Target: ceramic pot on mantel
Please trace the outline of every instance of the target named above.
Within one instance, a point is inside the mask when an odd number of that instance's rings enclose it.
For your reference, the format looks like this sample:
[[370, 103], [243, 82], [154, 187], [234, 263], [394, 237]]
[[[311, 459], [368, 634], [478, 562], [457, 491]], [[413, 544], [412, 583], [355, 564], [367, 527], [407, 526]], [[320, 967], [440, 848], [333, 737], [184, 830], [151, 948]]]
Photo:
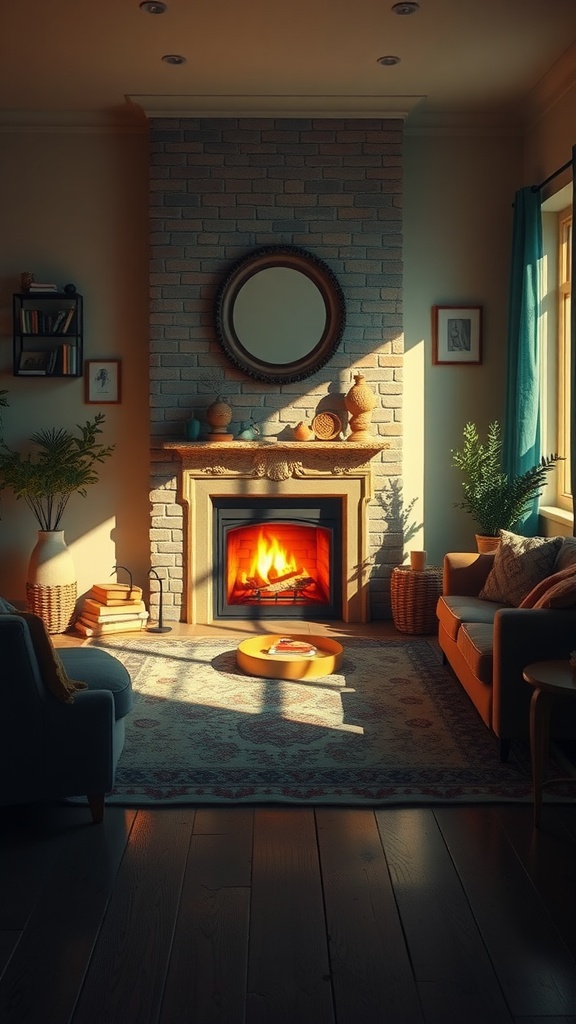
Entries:
[[29, 562], [26, 587], [28, 610], [42, 618], [49, 633], [63, 633], [71, 624], [74, 616], [77, 593], [76, 573], [73, 558], [64, 538], [64, 531], [45, 531], [39, 530], [37, 543], [33, 550]]
[[345, 406], [350, 415], [350, 424], [351, 434], [347, 437], [348, 441], [358, 442], [371, 440], [373, 435], [370, 430], [372, 411], [377, 403], [376, 397], [370, 386], [366, 382], [362, 373], [356, 373], [354, 377], [355, 383], [349, 390], [344, 399]]

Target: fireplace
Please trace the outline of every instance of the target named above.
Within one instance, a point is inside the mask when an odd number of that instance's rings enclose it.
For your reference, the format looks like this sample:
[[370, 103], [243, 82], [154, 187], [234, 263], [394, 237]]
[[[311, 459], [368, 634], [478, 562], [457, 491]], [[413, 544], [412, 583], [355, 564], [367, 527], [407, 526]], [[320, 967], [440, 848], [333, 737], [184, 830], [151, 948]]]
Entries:
[[[376, 438], [371, 442], [260, 442], [256, 441], [204, 442], [167, 441], [162, 450], [177, 454], [182, 463], [177, 482], [178, 499], [183, 506], [182, 556], [183, 580], [181, 620], [192, 624], [208, 624], [232, 618], [309, 619], [341, 618], [345, 622], [369, 622], [370, 614], [368, 597], [370, 572], [369, 539], [367, 506], [373, 497], [371, 460], [389, 446], [389, 442]], [[274, 526], [275, 545], [286, 549], [282, 556], [291, 567], [277, 563], [271, 575], [253, 567], [254, 555], [247, 555], [242, 547], [256, 548], [260, 531], [270, 534]], [[273, 561], [276, 551], [267, 550], [265, 558]], [[250, 585], [243, 594], [238, 587], [243, 581]], [[289, 582], [298, 578], [299, 586]]]
[[342, 553], [342, 503], [336, 498], [277, 498], [253, 498], [243, 503], [237, 498], [214, 498], [213, 548], [214, 580], [214, 618], [264, 618], [339, 619], [342, 615], [341, 586]]

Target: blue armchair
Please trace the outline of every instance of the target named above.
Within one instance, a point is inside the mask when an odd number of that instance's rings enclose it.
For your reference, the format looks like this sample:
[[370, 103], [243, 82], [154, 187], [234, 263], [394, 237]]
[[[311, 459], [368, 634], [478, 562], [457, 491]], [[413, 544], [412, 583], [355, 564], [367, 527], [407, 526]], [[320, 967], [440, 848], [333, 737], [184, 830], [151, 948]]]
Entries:
[[129, 674], [118, 660], [103, 650], [88, 647], [66, 648], [56, 652], [42, 623], [36, 616], [0, 613], [0, 804], [5, 805], [82, 795], [87, 796], [94, 823], [103, 821], [105, 795], [113, 789], [116, 766], [124, 744], [125, 717], [132, 707], [132, 688]]

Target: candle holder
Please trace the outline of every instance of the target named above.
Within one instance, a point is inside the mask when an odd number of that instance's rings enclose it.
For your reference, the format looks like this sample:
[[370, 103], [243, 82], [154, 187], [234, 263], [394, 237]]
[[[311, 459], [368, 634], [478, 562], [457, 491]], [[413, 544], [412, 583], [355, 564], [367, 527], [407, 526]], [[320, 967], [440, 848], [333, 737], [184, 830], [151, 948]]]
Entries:
[[150, 569], [148, 575], [156, 578], [159, 584], [159, 599], [158, 624], [154, 626], [147, 626], [147, 631], [155, 633], [163, 633], [171, 631], [171, 627], [163, 625], [163, 589], [162, 580], [155, 569]]

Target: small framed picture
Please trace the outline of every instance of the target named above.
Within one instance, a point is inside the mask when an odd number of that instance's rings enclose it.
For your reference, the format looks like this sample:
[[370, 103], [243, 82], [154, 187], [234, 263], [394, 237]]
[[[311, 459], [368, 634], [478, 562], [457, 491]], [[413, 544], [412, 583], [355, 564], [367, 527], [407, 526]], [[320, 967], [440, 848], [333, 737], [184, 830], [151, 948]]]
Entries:
[[482, 307], [458, 306], [433, 306], [432, 311], [432, 356], [434, 365], [445, 364], [462, 364], [477, 365], [481, 364], [482, 344]]
[[90, 404], [118, 404], [121, 400], [121, 360], [87, 360], [85, 364], [85, 403]]

